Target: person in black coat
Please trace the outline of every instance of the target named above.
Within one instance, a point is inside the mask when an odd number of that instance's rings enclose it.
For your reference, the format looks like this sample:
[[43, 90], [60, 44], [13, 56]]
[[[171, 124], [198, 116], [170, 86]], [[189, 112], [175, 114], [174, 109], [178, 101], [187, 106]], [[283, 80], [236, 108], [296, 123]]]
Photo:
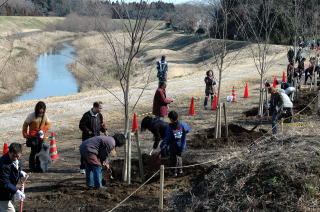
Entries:
[[19, 190], [18, 190], [16, 186], [19, 180], [23, 180], [28, 176], [25, 172], [21, 170], [21, 166], [20, 168], [18, 159], [22, 156], [22, 145], [18, 143], [12, 143], [9, 147], [9, 152], [4, 155], [0, 159], [0, 211], [6, 211], [13, 212], [15, 211], [14, 207], [11, 202], [15, 195], [21, 200], [25, 199], [25, 195]]
[[153, 150], [157, 149], [158, 146], [160, 142], [166, 135], [166, 130], [168, 126], [168, 123], [163, 121], [158, 118], [153, 118], [149, 116], [145, 116], [147, 117], [144, 117], [141, 123], [141, 132], [145, 131], [147, 129], [152, 133], [154, 137], [154, 141], [153, 148], [151, 152], [151, 154]]
[[[105, 124], [103, 122], [103, 117], [101, 113], [102, 109], [103, 109], [102, 104], [102, 102], [94, 102], [93, 104], [93, 108], [90, 109], [90, 110], [83, 114], [79, 124], [79, 127], [82, 132], [82, 142], [92, 137], [96, 136], [100, 136], [100, 132], [102, 132], [106, 137], [108, 134]], [[80, 172], [81, 174], [85, 174], [85, 167], [83, 159], [81, 157]]]

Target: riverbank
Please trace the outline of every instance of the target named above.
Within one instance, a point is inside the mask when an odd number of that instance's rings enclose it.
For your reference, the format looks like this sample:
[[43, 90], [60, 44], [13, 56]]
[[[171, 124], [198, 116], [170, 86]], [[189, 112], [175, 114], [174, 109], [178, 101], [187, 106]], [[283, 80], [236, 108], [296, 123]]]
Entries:
[[16, 97], [20, 96], [22, 93], [32, 89], [35, 81], [37, 77], [37, 73], [35, 65], [38, 56], [46, 52], [51, 48], [54, 48], [57, 44], [74, 39], [75, 34], [68, 32], [49, 32], [37, 31], [39, 32], [28, 33], [20, 33], [6, 37], [0, 40], [0, 46], [1, 50], [0, 55], [0, 70], [1, 74], [0, 81], [0, 102], [3, 103], [12, 101]]

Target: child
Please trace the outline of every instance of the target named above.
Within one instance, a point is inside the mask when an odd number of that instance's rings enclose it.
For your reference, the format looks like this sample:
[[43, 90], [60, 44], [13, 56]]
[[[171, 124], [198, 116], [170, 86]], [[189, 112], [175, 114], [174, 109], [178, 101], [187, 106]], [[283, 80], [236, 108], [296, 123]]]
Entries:
[[204, 108], [207, 109], [207, 106], [209, 95], [211, 95], [211, 106], [213, 102], [213, 96], [215, 92], [214, 86], [216, 85], [216, 81], [214, 77], [213, 72], [212, 70], [208, 70], [206, 73], [207, 76], [206, 76], [204, 80], [206, 85], [205, 92]]
[[[173, 111], [169, 112], [168, 117], [170, 119], [170, 123], [168, 127], [167, 127], [165, 139], [164, 137], [163, 141], [163, 145], [161, 146], [169, 146], [170, 158], [171, 166], [175, 167], [181, 167], [182, 165], [182, 153], [186, 151], [186, 134], [190, 132], [189, 126], [182, 122], [178, 122], [178, 116], [177, 112]], [[178, 168], [175, 168], [173, 174], [176, 178], [177, 174]], [[182, 174], [183, 172], [181, 168], [180, 168], [178, 173]]]

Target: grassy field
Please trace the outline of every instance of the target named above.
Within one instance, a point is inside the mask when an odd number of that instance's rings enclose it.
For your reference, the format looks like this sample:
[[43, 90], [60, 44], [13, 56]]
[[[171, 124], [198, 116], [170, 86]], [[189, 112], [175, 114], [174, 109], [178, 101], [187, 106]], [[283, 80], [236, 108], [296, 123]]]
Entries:
[[4, 34], [8, 33], [11, 34], [12, 32], [19, 31], [41, 30], [49, 23], [51, 23], [57, 21], [63, 20], [65, 18], [59, 17], [32, 17], [12, 16], [0, 16], [0, 34]]

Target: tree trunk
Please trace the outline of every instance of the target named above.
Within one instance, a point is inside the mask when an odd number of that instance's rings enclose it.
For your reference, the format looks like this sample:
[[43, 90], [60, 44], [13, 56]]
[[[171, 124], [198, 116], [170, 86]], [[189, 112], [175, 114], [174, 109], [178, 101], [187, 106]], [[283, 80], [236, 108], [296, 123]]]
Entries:
[[259, 91], [260, 89], [259, 102], [259, 109], [258, 113], [259, 117], [263, 117], [263, 110], [264, 106], [263, 103], [264, 105], [263, 92], [263, 76], [261, 73], [260, 78], [260, 87]]

